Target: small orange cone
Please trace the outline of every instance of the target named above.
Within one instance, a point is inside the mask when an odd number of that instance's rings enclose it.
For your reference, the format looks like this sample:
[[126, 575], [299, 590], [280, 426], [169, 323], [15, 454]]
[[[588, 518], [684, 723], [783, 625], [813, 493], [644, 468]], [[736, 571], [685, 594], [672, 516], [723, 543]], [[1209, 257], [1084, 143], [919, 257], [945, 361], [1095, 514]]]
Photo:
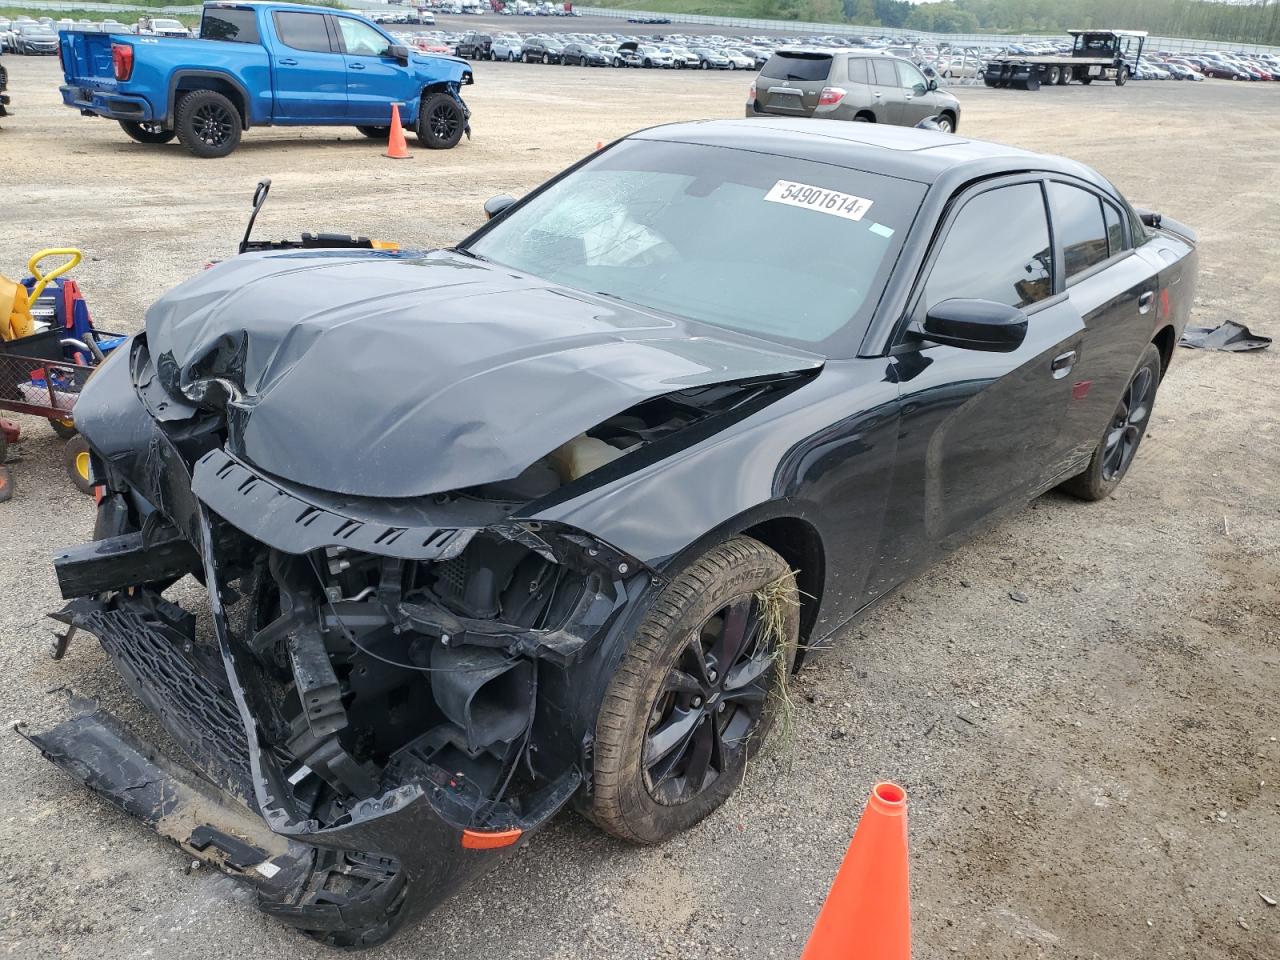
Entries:
[[595, 149], [598, 151], [602, 149], [603, 147], [603, 143], [602, 141], [598, 141]]
[[407, 147], [399, 113], [398, 104], [392, 104], [392, 114], [388, 145], [386, 156], [393, 159], [404, 159], [410, 156]]
[[907, 838], [906, 793], [894, 783], [876, 784], [803, 953], [802, 960], [911, 960]]

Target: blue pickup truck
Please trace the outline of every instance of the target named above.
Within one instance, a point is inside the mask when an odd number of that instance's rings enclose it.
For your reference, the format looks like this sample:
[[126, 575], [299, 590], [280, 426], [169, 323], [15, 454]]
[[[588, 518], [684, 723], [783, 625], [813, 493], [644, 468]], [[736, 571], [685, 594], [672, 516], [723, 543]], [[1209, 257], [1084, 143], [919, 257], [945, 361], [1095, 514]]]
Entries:
[[467, 61], [445, 56], [419, 54], [402, 45], [362, 16], [342, 10], [285, 3], [215, 2], [204, 5], [199, 40], [76, 31], [61, 32], [59, 51], [65, 82], [60, 88], [64, 103], [86, 114], [116, 119], [131, 138], [150, 145], [177, 139], [198, 157], [222, 157], [234, 151], [245, 129], [269, 125], [351, 125], [370, 138], [386, 139], [393, 104], [399, 104], [402, 121], [427, 148], [453, 148], [469, 129], [469, 111], [461, 97], [461, 87], [474, 81]]

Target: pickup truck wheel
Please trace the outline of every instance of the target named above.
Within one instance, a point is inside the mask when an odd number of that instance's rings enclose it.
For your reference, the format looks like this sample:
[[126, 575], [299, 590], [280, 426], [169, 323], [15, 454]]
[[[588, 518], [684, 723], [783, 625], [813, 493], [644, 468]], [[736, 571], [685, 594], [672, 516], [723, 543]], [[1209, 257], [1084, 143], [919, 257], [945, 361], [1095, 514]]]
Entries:
[[378, 140], [384, 140], [388, 138], [389, 134], [389, 127], [381, 126], [357, 126], [356, 129], [363, 135], [368, 138]]
[[204, 89], [189, 92], [179, 101], [176, 116], [176, 129], [178, 138], [189, 151], [199, 158], [217, 158], [230, 154], [240, 142], [242, 127], [241, 117], [234, 104], [225, 96], [217, 91]]
[[786, 700], [785, 684], [793, 665], [799, 633], [799, 596], [789, 565], [776, 552], [752, 538], [736, 537], [709, 550], [680, 571], [656, 598], [639, 625], [604, 695], [595, 728], [593, 790], [584, 811], [603, 830], [633, 843], [657, 844], [694, 825], [719, 807], [741, 783], [748, 760], [756, 752]]
[[420, 109], [417, 130], [418, 140], [425, 146], [431, 149], [448, 149], [454, 147], [462, 137], [465, 125], [465, 117], [462, 107], [454, 97], [445, 92], [437, 92], [429, 95], [424, 99]]
[[176, 131], [164, 129], [159, 123], [144, 123], [122, 120], [118, 122], [124, 131], [131, 139], [144, 144], [164, 144], [172, 141], [177, 136]]

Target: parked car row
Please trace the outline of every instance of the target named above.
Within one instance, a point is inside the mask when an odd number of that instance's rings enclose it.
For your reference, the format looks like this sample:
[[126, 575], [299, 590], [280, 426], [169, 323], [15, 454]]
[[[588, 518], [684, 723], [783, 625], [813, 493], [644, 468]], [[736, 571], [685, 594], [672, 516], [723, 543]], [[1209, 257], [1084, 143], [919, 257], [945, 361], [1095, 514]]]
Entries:
[[57, 33], [64, 30], [188, 38], [193, 36], [193, 32], [176, 19], [144, 16], [131, 26], [111, 18], [102, 21], [76, 20], [65, 18], [56, 20], [47, 16], [37, 18], [19, 16], [11, 20], [0, 16], [0, 51], [24, 55], [55, 55], [58, 48]]

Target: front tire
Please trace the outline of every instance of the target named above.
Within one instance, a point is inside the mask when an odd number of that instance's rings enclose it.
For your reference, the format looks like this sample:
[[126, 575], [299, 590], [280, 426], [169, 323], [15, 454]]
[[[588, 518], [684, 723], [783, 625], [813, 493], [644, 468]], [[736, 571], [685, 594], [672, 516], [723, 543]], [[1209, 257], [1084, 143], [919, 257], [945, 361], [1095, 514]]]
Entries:
[[119, 124], [125, 133], [132, 139], [140, 143], [152, 145], [165, 144], [171, 142], [177, 135], [176, 130], [166, 130], [156, 123], [148, 123], [120, 120]]
[[1162, 373], [1162, 363], [1159, 351], [1153, 344], [1149, 344], [1143, 354], [1117, 409], [1098, 444], [1085, 471], [1061, 484], [1060, 489], [1083, 500], [1098, 501], [1110, 496], [1122, 481], [1133, 461], [1140, 443], [1146, 432]]
[[189, 92], [178, 102], [175, 125], [178, 139], [191, 153], [200, 158], [222, 158], [235, 150], [241, 140], [242, 120], [234, 104], [225, 96], [217, 91], [204, 89]]
[[450, 93], [436, 92], [425, 97], [420, 107], [417, 131], [418, 140], [429, 149], [448, 149], [457, 145], [463, 134], [466, 123], [466, 119], [461, 105]]
[[639, 844], [658, 844], [691, 827], [721, 806], [742, 781], [746, 764], [769, 731], [783, 698], [776, 694], [793, 666], [799, 631], [798, 592], [789, 566], [776, 552], [752, 538], [737, 537], [708, 551], [677, 574], [650, 606], [605, 693], [595, 729], [593, 790], [586, 813], [598, 826], [617, 837]]

